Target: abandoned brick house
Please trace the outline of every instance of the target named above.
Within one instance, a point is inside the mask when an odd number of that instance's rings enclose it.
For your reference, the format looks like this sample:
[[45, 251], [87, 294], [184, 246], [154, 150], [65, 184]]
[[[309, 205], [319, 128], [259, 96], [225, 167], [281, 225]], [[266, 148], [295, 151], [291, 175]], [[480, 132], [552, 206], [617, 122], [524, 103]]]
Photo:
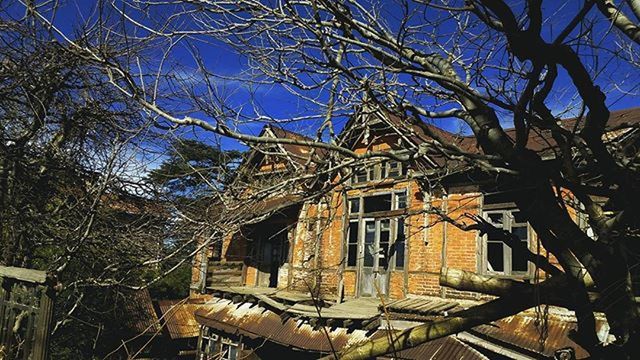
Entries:
[[[241, 178], [255, 183], [257, 188], [296, 177], [287, 190], [275, 192], [235, 210], [251, 215], [240, 229], [226, 234], [193, 262], [192, 297], [206, 297], [207, 303], [195, 312], [200, 328], [198, 359], [268, 359], [273, 357], [316, 358], [368, 339], [387, 336], [388, 330], [401, 330], [486, 300], [485, 295], [455, 290], [439, 285], [441, 269], [446, 268], [534, 281], [535, 267], [500, 240], [463, 230], [442, 221], [437, 210], [455, 219], [465, 214], [478, 214], [497, 226], [513, 233], [532, 250], [541, 251], [532, 232], [514, 205], [505, 200], [508, 188], [496, 188], [495, 183], [480, 174], [456, 169], [456, 165], [438, 154], [422, 153], [419, 158], [405, 163], [390, 159], [372, 161], [362, 168], [325, 177], [319, 169], [338, 164], [323, 151], [310, 149], [303, 144], [280, 144], [254, 151], [242, 165]], [[420, 359], [555, 358], [585, 358], [588, 354], [566, 336], [576, 325], [570, 312], [552, 308], [542, 314], [533, 310], [393, 354], [389, 358]], [[339, 143], [357, 153], [421, 148], [421, 144], [431, 141], [430, 133], [468, 150], [477, 147], [473, 138], [455, 135], [426, 124], [415, 122], [411, 124], [384, 111], [371, 109], [357, 112], [345, 125]], [[611, 112], [610, 126], [640, 121], [640, 109]], [[553, 152], [544, 134], [540, 134], [528, 144], [553, 162]], [[306, 141], [306, 137], [268, 125], [260, 135]], [[627, 146], [637, 146], [636, 129], [616, 132], [613, 137]], [[598, 320], [599, 335], [605, 341], [608, 328], [605, 321]], [[321, 188], [324, 196], [308, 196]]]

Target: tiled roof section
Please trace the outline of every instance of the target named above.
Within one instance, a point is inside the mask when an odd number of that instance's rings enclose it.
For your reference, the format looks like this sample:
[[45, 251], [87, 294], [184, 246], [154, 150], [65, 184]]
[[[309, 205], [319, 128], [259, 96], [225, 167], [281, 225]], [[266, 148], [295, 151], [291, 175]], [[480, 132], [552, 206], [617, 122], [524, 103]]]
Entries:
[[154, 309], [151, 297], [148, 290], [144, 288], [144, 290], [129, 292], [124, 295], [124, 309], [122, 316], [124, 317], [123, 322], [128, 329], [137, 334], [145, 333], [149, 334], [153, 334], [160, 331], [159, 320]]
[[196, 302], [195, 300], [187, 302], [179, 300], [158, 300], [158, 306], [161, 313], [162, 321], [171, 339], [193, 338], [198, 336], [199, 332], [199, 327], [194, 314], [196, 310], [203, 306], [204, 302]]
[[[530, 352], [552, 358], [555, 351], [563, 348], [570, 347], [574, 348], [576, 355], [576, 359], [584, 359], [589, 357], [589, 353], [568, 338], [569, 333], [577, 326], [574, 321], [570, 321], [550, 318], [548, 321], [548, 336], [542, 349], [539, 342], [540, 336], [539, 330], [535, 325], [536, 318], [526, 315], [515, 315], [495, 322], [490, 325], [481, 325], [474, 328], [470, 332], [483, 338], [490, 341], [495, 341], [511, 346], [516, 349], [524, 349]], [[606, 333], [608, 328], [606, 322], [602, 321], [596, 321], [596, 329], [598, 333]]]

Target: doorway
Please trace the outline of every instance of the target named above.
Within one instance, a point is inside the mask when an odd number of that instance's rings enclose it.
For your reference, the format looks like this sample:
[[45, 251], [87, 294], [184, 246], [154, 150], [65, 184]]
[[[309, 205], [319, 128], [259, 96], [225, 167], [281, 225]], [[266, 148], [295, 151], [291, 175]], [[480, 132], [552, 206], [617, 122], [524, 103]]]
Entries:
[[388, 293], [388, 260], [389, 246], [391, 238], [391, 223], [390, 219], [363, 219], [362, 224], [363, 227], [359, 241], [361, 258], [359, 272], [360, 276], [358, 290], [358, 295], [362, 297], [377, 297], [379, 294], [385, 297]]
[[264, 236], [258, 240], [257, 269], [258, 269], [257, 286], [276, 288], [278, 284], [278, 276], [280, 268], [288, 261], [289, 253], [288, 238], [286, 229], [283, 229], [275, 234]]

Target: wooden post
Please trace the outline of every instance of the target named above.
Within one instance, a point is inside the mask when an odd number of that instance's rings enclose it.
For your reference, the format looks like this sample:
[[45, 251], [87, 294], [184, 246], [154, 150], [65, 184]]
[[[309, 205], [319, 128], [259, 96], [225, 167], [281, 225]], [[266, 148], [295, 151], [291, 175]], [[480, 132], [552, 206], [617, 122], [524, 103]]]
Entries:
[[[0, 289], [0, 349], [6, 352], [1, 357], [8, 359], [39, 360], [47, 360], [49, 356], [49, 342], [57, 282], [56, 278], [42, 271], [21, 268], [0, 266], [0, 281], [2, 285]], [[14, 348], [13, 343], [17, 331], [24, 341], [20, 349]], [[32, 296], [25, 296], [24, 292], [28, 292]]]

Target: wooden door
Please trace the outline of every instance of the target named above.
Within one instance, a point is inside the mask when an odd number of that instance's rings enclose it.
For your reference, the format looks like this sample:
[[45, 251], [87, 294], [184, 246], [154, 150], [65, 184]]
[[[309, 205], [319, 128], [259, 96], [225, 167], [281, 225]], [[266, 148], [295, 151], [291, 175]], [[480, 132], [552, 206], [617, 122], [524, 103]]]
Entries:
[[388, 271], [387, 273], [388, 262], [387, 258], [388, 254], [390, 235], [390, 219], [365, 219], [363, 223], [363, 231], [360, 239], [360, 249], [361, 259], [359, 269], [360, 278], [358, 295], [362, 297], [377, 297], [379, 293], [385, 297], [388, 292]]

